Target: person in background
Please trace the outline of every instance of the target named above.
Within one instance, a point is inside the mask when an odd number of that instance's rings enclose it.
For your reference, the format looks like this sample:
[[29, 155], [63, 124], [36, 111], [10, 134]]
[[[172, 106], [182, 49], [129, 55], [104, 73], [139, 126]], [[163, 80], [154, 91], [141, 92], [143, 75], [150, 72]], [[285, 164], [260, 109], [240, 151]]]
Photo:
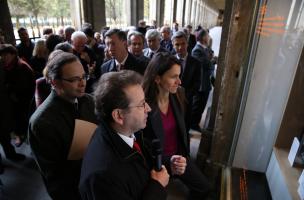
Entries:
[[171, 39], [171, 31], [169, 26], [163, 26], [160, 31], [161, 32], [162, 40], [160, 42], [161, 47], [162, 47], [168, 51], [168, 52], [172, 52], [173, 51], [173, 47]]
[[43, 34], [42, 38], [45, 39], [47, 39], [49, 35], [53, 34], [53, 29], [49, 27], [45, 27], [44, 29], [43, 27]]
[[195, 46], [192, 51], [191, 55], [195, 58], [200, 61], [201, 65], [201, 84], [198, 95], [195, 96], [193, 100], [192, 115], [191, 125], [191, 129], [201, 132], [201, 128], [199, 125], [203, 113], [207, 104], [208, 99], [210, 91], [212, 88], [211, 81], [211, 77], [214, 71], [214, 66], [211, 61], [212, 59], [212, 54], [210, 53], [210, 49], [208, 48], [209, 40], [209, 35], [207, 31], [203, 29], [201, 29], [197, 34], [197, 42]]
[[80, 62], [76, 56], [71, 53], [64, 52], [60, 50], [56, 50], [51, 54], [46, 67], [48, 71], [46, 76], [52, 87], [52, 91], [45, 101], [40, 105], [31, 117], [28, 129], [29, 142], [42, 176], [48, 192], [52, 199], [61, 200], [66, 199], [81, 200], [78, 189], [82, 157], [72, 158], [69, 157], [73, 140], [78, 130], [76, 125], [76, 121], [95, 123], [97, 122], [94, 112], [94, 102], [92, 97], [85, 93], [85, 89], [87, 76]]
[[94, 92], [95, 102], [95, 110], [99, 121], [99, 125], [92, 138], [83, 161], [80, 183], [80, 192], [83, 200], [105, 199], [110, 200], [145, 200], [149, 199], [166, 200], [166, 194], [165, 188], [169, 180], [169, 176], [164, 165], [159, 173], [152, 169], [152, 159], [151, 155], [147, 150], [142, 140], [142, 133], [139, 131], [146, 126], [147, 115], [151, 110], [149, 106], [145, 101], [144, 93], [141, 85], [142, 77], [136, 72], [129, 70], [123, 70], [118, 72], [110, 72], [103, 75], [98, 82], [98, 86]]
[[145, 56], [144, 57], [143, 51], [145, 38], [144, 37], [140, 32], [136, 31], [132, 31], [128, 33], [128, 51], [138, 59], [138, 60], [143, 62], [144, 64], [144, 68], [146, 68], [150, 60], [150, 59]]
[[176, 21], [175, 23], [174, 21], [172, 31], [173, 34], [178, 31], [179, 31], [179, 25]]
[[46, 46], [48, 50], [49, 54], [53, 52], [56, 45], [63, 42], [63, 40], [59, 35], [51, 34], [51, 36], [50, 34], [46, 40]]
[[141, 61], [140, 61], [134, 56], [130, 53], [128, 52], [127, 45], [127, 36], [125, 32], [121, 30], [117, 29], [110, 29], [105, 35], [105, 41], [107, 49], [109, 54], [112, 58], [106, 62], [104, 62], [100, 68], [100, 76], [97, 77], [99, 77], [103, 74], [113, 71], [119, 71], [124, 69], [128, 70], [132, 70], [137, 72], [141, 74], [144, 74], [145, 68], [145, 64]]
[[186, 28], [186, 29], [188, 33], [188, 41], [187, 39], [188, 43], [188, 48], [187, 50], [190, 55], [192, 51], [192, 50], [196, 44], [196, 37], [193, 33], [192, 35], [192, 27], [191, 25], [187, 25]]
[[[11, 143], [11, 139], [10, 134], [14, 129], [13, 103], [11, 98], [9, 89], [7, 83], [7, 72], [5, 68], [6, 67], [5, 63], [6, 61], [2, 57], [0, 60], [0, 108], [1, 112], [0, 119], [0, 143], [7, 159], [15, 161], [20, 161], [25, 159], [25, 156], [21, 154], [16, 153], [14, 146]], [[10, 47], [12, 51], [17, 52], [17, 50], [12, 46], [7, 45], [3, 44], [5, 45], [0, 45], [0, 56], [5, 56], [9, 50]], [[0, 153], [0, 173], [1, 175], [4, 171], [4, 167], [2, 164], [2, 158]]]
[[84, 71], [88, 74], [95, 69], [96, 63], [96, 57], [94, 53], [90, 47], [86, 45], [87, 43], [87, 37], [84, 32], [80, 31], [77, 31], [72, 34], [71, 39], [73, 48], [73, 52], [79, 59], [83, 67]]
[[74, 32], [75, 32], [75, 28], [71, 27], [72, 26], [67, 26], [64, 30], [64, 41], [65, 41], [71, 44], [71, 37]]
[[22, 27], [18, 29], [18, 32], [21, 43], [16, 46], [17, 48], [19, 57], [21, 58], [28, 63], [29, 63], [30, 59], [32, 56], [33, 50], [35, 45], [34, 41], [33, 43], [29, 37], [29, 35], [27, 29], [23, 27]]
[[193, 100], [194, 96], [198, 95], [199, 90], [201, 82], [201, 65], [199, 61], [193, 57], [187, 51], [188, 44], [186, 35], [181, 31], [177, 31], [172, 37], [173, 46], [176, 52], [176, 56], [179, 60], [181, 63], [182, 68], [180, 77], [181, 79], [181, 86], [185, 89], [185, 93], [187, 101], [187, 108], [185, 114], [186, 128], [187, 132], [189, 131], [191, 123]]
[[147, 30], [146, 21], [142, 20], [139, 20], [138, 23], [138, 27], [137, 25], [136, 31], [137, 31], [143, 34], [144, 35], [145, 35]]
[[184, 119], [185, 115], [185, 97], [183, 92], [183, 88], [180, 88], [181, 82], [180, 78], [181, 68], [181, 64], [176, 57], [167, 53], [157, 53], [150, 62], [144, 76], [143, 85], [146, 99], [152, 110], [149, 114], [146, 128], [144, 130], [145, 144], [151, 148], [151, 144], [154, 139], [160, 140], [160, 143], [163, 150], [162, 155], [162, 161], [168, 170], [170, 175], [181, 180], [189, 189], [189, 199], [194, 200], [200, 200], [206, 198], [209, 192], [210, 187], [206, 177], [201, 172], [195, 164], [190, 158], [189, 151], [189, 141]]
[[149, 29], [146, 34], [145, 37], [147, 41], [148, 47], [149, 48], [145, 48], [143, 52], [144, 52], [144, 55], [150, 59], [152, 59], [153, 55], [159, 52], [167, 52], [167, 50], [165, 48], [161, 47], [160, 43], [161, 37], [160, 33], [155, 29]]
[[30, 104], [33, 98], [35, 85], [34, 73], [31, 67], [22, 59], [18, 57], [17, 49], [13, 46], [9, 44], [3, 44], [0, 48], [0, 54], [5, 74], [5, 83], [12, 107], [12, 111], [14, 123], [14, 126], [11, 127], [16, 136], [15, 141], [15, 146], [21, 146], [26, 136], [28, 124], [29, 116]]
[[33, 51], [33, 55], [29, 63], [35, 73], [35, 79], [37, 79], [43, 76], [42, 72], [45, 67], [47, 61], [48, 55], [48, 49], [46, 48], [46, 44], [45, 40], [41, 39], [40, 39], [36, 41], [35, 46]]
[[102, 37], [104, 37], [100, 34], [102, 33], [96, 32], [94, 34], [95, 41], [96, 39], [97, 44], [99, 44], [103, 45], [104, 44], [103, 39]]

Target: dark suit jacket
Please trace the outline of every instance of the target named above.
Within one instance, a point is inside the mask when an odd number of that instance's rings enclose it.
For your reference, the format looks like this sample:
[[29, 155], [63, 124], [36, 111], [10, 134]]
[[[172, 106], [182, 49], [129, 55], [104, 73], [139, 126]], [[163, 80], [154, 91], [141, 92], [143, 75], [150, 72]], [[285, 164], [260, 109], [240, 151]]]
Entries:
[[[170, 104], [172, 108], [176, 122], [177, 128], [178, 150], [177, 154], [187, 157], [189, 156], [189, 140], [188, 135], [186, 132], [186, 130], [184, 118], [184, 113], [178, 100], [176, 94], [170, 94], [169, 99], [170, 97]], [[152, 110], [148, 115], [148, 119], [146, 128], [144, 130], [144, 135], [143, 133], [145, 144], [150, 148], [148, 149], [152, 149], [152, 140], [155, 139], [159, 139], [162, 147], [164, 146], [164, 133], [162, 121], [160, 111], [157, 105], [151, 105], [152, 109]], [[169, 172], [170, 170], [170, 157], [164, 157], [163, 155], [163, 163], [166, 167]]]
[[88, 64], [92, 64], [92, 63], [96, 62], [96, 56], [92, 49], [86, 45], [84, 49], [84, 52], [86, 52], [90, 58], [90, 63], [86, 62], [85, 60], [81, 58], [81, 54], [80, 54], [74, 50], [73, 49], [73, 54], [77, 56], [79, 59], [82, 65], [85, 72], [88, 73], [89, 73], [89, 71]]
[[194, 34], [190, 34], [188, 40], [188, 49], [187, 50], [190, 55], [192, 51], [192, 50], [196, 44], [196, 39]]
[[[150, 48], [146, 48], [143, 50], [144, 56], [145, 56], [151, 59], [150, 56]], [[164, 48], [160, 46], [160, 47], [155, 53], [155, 54], [161, 52], [170, 52]]]
[[[166, 195], [165, 188], [162, 187], [160, 183], [150, 178], [150, 171], [152, 168], [152, 159], [150, 154], [146, 151], [141, 139], [137, 136], [137, 141], [139, 141], [143, 155], [140, 154], [125, 143], [116, 132], [103, 122], [102, 121], [94, 134], [87, 149], [87, 151], [83, 161], [80, 182], [80, 192], [83, 200], [103, 199], [110, 200], [150, 200], [154, 199], [161, 200], [166, 200]], [[141, 132], [138, 136], [142, 136]]]
[[[143, 75], [145, 70], [145, 64], [141, 61], [140, 61], [133, 56], [132, 54], [128, 53], [128, 57], [124, 65], [124, 69], [128, 70], [132, 70], [137, 72]], [[100, 74], [98, 78], [103, 74], [108, 72], [117, 71], [115, 59], [111, 59], [101, 65], [100, 70]]]
[[214, 70], [214, 65], [212, 65], [209, 55], [210, 54], [208, 49], [203, 47], [197, 43], [193, 49], [191, 55], [195, 58], [200, 61], [202, 69], [201, 71], [201, 75], [202, 79], [201, 80], [201, 84], [200, 91], [210, 91], [211, 89], [211, 83], [210, 78]]
[[150, 61], [150, 59], [142, 54], [141, 56], [137, 57], [136, 57], [139, 61], [143, 63], [145, 68], [146, 69]]
[[181, 84], [185, 89], [185, 91], [188, 102], [189, 103], [191, 104], [192, 100], [192, 98], [199, 90], [201, 83], [201, 66], [200, 62], [189, 54], [188, 54], [183, 72], [181, 74], [181, 80], [182, 84]]

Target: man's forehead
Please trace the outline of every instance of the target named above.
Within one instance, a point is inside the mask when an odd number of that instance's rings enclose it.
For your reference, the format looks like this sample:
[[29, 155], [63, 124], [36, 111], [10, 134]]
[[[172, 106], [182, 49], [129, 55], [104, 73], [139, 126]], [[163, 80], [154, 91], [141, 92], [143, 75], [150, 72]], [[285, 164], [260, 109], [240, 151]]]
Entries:
[[145, 99], [143, 98], [145, 97], [143, 89], [141, 85], [139, 84], [134, 84], [136, 85], [131, 85], [125, 88], [124, 90], [128, 98], [132, 102], [138, 102]]

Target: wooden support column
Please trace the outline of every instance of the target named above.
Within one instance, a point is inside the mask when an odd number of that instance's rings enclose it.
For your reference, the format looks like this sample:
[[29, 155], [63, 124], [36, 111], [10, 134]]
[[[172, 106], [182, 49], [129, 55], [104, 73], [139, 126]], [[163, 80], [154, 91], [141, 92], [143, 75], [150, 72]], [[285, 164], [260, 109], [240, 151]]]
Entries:
[[217, 72], [217, 76], [214, 90], [212, 112], [211, 111], [210, 127], [214, 127], [212, 137], [212, 145], [210, 155], [211, 160], [218, 163], [227, 164], [234, 136], [235, 127], [241, 100], [243, 83], [248, 67], [248, 56], [251, 50], [251, 45], [252, 35], [255, 31], [252, 28], [255, 18], [255, 14], [257, 7], [257, 1], [247, 0], [227, 0], [225, 5], [224, 22], [222, 32], [220, 49]]
[[128, 21], [128, 25], [131, 26], [137, 26], [139, 20], [143, 19], [144, 11], [144, 2], [141, 0], [127, 0], [126, 4], [127, 6], [126, 12], [127, 12]]
[[94, 30], [99, 31], [100, 31], [102, 27], [106, 26], [105, 6], [105, 0], [100, 0], [96, 1], [92, 0], [83, 0], [83, 10], [84, 22], [87, 22], [93, 25]]
[[156, 0], [156, 17], [157, 25], [158, 27], [162, 27], [164, 23], [164, 13], [165, 1], [163, 0]]

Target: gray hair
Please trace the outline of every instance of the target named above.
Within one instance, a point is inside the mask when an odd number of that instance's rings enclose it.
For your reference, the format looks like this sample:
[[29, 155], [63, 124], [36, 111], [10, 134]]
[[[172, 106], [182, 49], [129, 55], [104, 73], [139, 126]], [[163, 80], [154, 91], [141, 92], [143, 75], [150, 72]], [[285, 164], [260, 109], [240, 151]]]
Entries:
[[71, 40], [73, 41], [77, 38], [83, 38], [87, 39], [87, 38], [84, 32], [80, 31], [75, 31], [71, 36]]
[[169, 26], [163, 26], [160, 31], [161, 33], [164, 32], [171, 33], [171, 30]]
[[145, 39], [153, 39], [151, 38], [161, 39], [161, 36], [159, 32], [155, 29], [149, 29], [146, 33], [145, 37], [147, 38]]

